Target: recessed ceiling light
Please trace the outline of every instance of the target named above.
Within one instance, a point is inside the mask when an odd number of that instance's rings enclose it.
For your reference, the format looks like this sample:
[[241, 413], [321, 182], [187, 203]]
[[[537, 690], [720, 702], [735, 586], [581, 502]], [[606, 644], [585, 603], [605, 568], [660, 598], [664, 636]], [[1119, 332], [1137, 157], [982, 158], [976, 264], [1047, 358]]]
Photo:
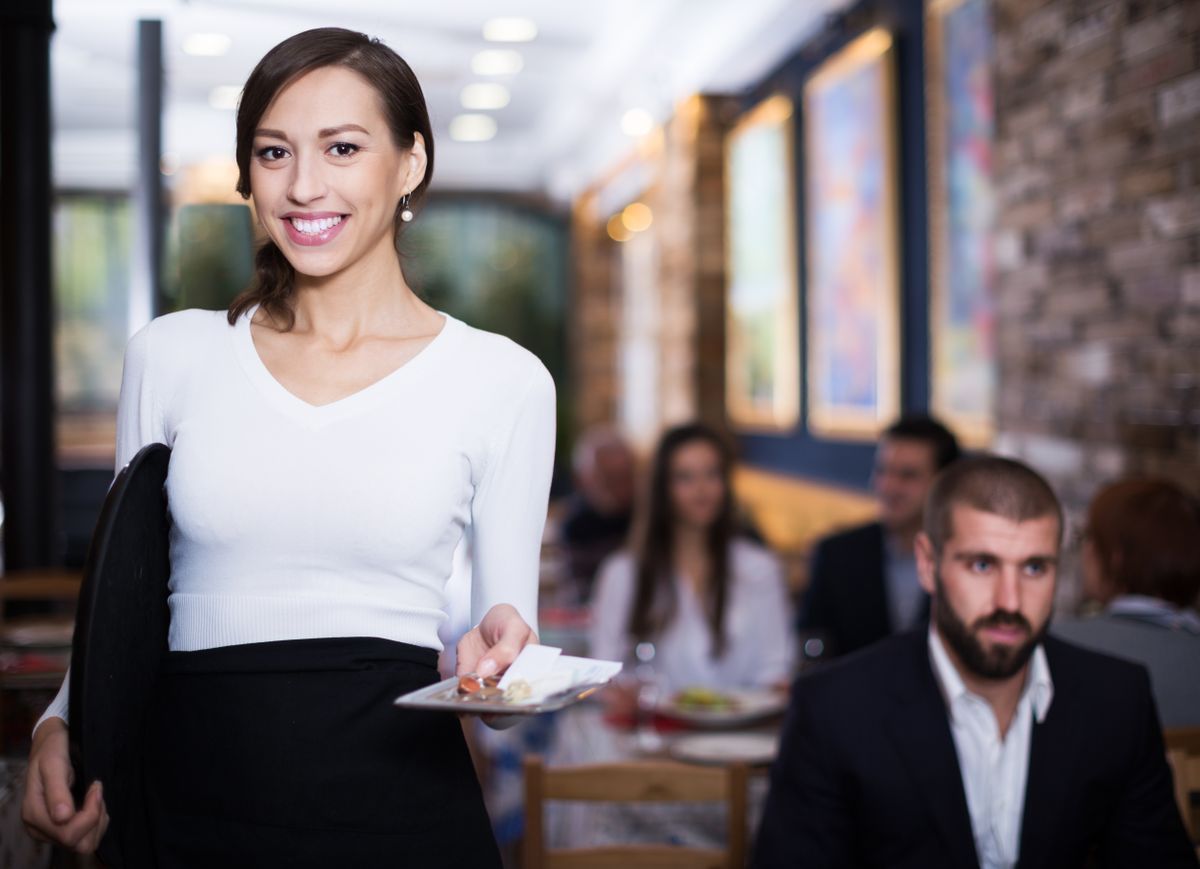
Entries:
[[490, 140], [496, 135], [497, 129], [496, 121], [490, 116], [478, 114], [463, 114], [455, 117], [450, 124], [450, 134], [452, 139], [462, 142], [482, 142]]
[[486, 40], [494, 42], [529, 42], [536, 38], [538, 31], [536, 24], [530, 19], [518, 17], [498, 17], [489, 20], [484, 24], [483, 35]]
[[509, 49], [487, 49], [477, 53], [472, 60], [471, 67], [473, 72], [477, 75], [512, 75], [518, 73], [523, 67], [523, 59], [519, 52]]
[[465, 87], [461, 93], [461, 103], [464, 108], [472, 110], [486, 110], [499, 109], [507, 106], [510, 101], [510, 92], [505, 86], [495, 83], [473, 83]]
[[241, 87], [234, 85], [223, 85], [212, 89], [209, 94], [208, 102], [212, 108], [220, 110], [236, 110], [241, 96]]
[[182, 48], [185, 53], [194, 56], [223, 56], [229, 51], [232, 41], [230, 37], [221, 33], [195, 33], [187, 36], [183, 41]]
[[654, 128], [654, 119], [647, 110], [640, 108], [633, 108], [624, 113], [621, 122], [621, 129], [626, 135], [637, 138], [647, 134]]

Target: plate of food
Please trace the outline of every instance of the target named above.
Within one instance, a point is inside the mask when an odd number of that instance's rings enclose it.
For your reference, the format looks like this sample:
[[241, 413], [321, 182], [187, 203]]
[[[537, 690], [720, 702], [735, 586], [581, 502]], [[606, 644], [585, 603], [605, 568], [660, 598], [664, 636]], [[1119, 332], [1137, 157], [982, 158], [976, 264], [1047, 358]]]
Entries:
[[452, 677], [397, 698], [394, 703], [399, 706], [477, 714], [530, 715], [558, 710], [587, 698], [608, 683], [621, 669], [620, 663], [562, 655], [559, 648], [531, 644], [524, 649], [502, 677], [493, 676], [481, 677], [473, 673]]
[[773, 717], [783, 712], [787, 703], [786, 694], [766, 689], [717, 690], [701, 686], [691, 686], [668, 697], [658, 706], [658, 713], [697, 727], [729, 727], [742, 726]]
[[779, 737], [774, 734], [750, 733], [732, 733], [728, 734], [707, 734], [682, 737], [673, 742], [670, 749], [671, 755], [679, 760], [695, 763], [710, 764], [721, 764], [739, 762], [751, 765], [760, 765], [770, 763], [778, 753]]

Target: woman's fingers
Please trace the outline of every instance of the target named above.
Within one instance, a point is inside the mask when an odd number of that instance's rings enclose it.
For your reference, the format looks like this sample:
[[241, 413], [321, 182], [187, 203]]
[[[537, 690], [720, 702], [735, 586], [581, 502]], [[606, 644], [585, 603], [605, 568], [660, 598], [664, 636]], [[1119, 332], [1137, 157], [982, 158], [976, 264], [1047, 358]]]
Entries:
[[38, 766], [39, 778], [43, 793], [47, 816], [56, 824], [67, 823], [75, 813], [74, 799], [71, 793], [70, 788], [73, 777], [73, 771], [67, 757], [56, 752], [46, 752]]
[[484, 640], [493, 639], [478, 665], [477, 670], [482, 677], [507, 669], [526, 644], [538, 641], [531, 628], [513, 607], [505, 605], [499, 605], [491, 609], [480, 626]]
[[102, 817], [106, 814], [102, 798], [102, 790], [99, 782], [94, 782], [87, 792], [83, 805], [67, 823], [58, 827], [56, 838], [62, 844], [81, 853], [90, 853], [98, 843], [98, 836], [94, 836], [100, 826]]
[[[92, 799], [94, 793], [95, 810], [98, 816], [96, 825], [87, 832], [76, 846], [76, 850], [82, 853], [91, 853], [96, 850], [108, 827], [109, 819], [103, 797], [102, 788], [97, 781], [89, 791], [88, 799]], [[88, 807], [85, 800], [85, 809]]]
[[[34, 793], [34, 800], [23, 807], [23, 820], [30, 834], [41, 841], [51, 841], [83, 853], [90, 853], [95, 850], [107, 827], [108, 819], [99, 782], [94, 782], [86, 794], [83, 806], [75, 812], [72, 801], [67, 803], [67, 813], [64, 818], [59, 810], [63, 804], [60, 797], [50, 798], [46, 786], [48, 778], [53, 781], [55, 791], [59, 790], [58, 776], [39, 775], [29, 780], [29, 787], [45, 791], [40, 798]], [[69, 788], [66, 798], [70, 800]]]

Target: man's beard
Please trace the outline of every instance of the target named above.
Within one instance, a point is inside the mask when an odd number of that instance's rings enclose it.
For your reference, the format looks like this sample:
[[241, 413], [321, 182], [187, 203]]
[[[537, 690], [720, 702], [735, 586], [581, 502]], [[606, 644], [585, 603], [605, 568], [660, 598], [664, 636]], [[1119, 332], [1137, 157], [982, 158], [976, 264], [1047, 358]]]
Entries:
[[[969, 627], [952, 608], [947, 598], [939, 569], [935, 574], [937, 596], [933, 604], [933, 616], [939, 636], [956, 654], [968, 671], [982, 679], [1003, 680], [1012, 677], [1024, 668], [1038, 644], [1042, 642], [1048, 630], [1050, 618], [1035, 632], [1028, 621], [1021, 613], [999, 610], [977, 620]], [[1016, 646], [998, 645], [987, 648], [979, 637], [979, 632], [988, 627], [1014, 627], [1023, 630], [1027, 636], [1026, 641]]]

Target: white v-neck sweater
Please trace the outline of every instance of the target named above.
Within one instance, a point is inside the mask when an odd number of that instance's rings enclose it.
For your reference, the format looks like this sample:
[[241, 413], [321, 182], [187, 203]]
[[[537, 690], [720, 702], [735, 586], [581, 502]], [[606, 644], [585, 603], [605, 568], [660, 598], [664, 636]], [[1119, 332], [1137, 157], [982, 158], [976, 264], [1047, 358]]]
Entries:
[[[539, 556], [554, 452], [555, 396], [553, 380], [536, 357], [509, 340], [448, 317], [441, 332], [413, 359], [378, 382], [333, 403], [314, 407], [287, 391], [264, 366], [252, 342], [249, 311], [231, 328], [223, 312], [190, 310], [157, 318], [132, 338], [127, 349], [118, 413], [116, 462], [120, 470], [142, 446], [159, 441], [173, 448], [166, 485], [171, 524], [169, 649], [185, 651], [256, 642], [341, 636], [381, 637], [441, 650], [437, 629], [446, 616], [445, 588], [456, 547], [468, 526], [472, 536], [472, 617], [477, 622], [492, 605], [509, 602], [535, 630]], [[67, 683], [42, 718], [67, 715]]]

